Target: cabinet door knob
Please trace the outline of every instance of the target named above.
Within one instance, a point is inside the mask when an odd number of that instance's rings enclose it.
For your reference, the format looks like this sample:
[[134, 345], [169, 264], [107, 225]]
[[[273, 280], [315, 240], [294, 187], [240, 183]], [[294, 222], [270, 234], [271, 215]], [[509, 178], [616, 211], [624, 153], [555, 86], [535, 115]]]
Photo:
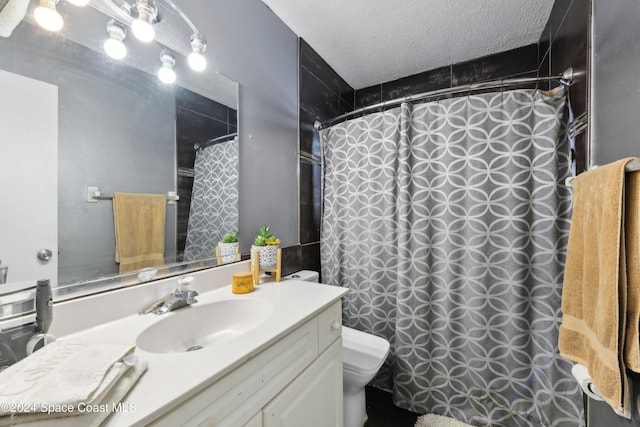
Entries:
[[46, 262], [50, 260], [51, 259], [53, 254], [51, 250], [47, 249], [41, 249], [37, 254], [37, 258], [42, 261]]
[[333, 321], [330, 326], [331, 331], [332, 331], [336, 332], [341, 330], [341, 324], [337, 321]]

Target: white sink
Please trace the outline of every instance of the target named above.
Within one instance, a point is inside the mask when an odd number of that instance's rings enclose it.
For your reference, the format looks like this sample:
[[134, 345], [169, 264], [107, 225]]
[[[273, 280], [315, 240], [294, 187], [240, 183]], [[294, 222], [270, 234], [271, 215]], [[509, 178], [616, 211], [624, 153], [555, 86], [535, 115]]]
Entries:
[[192, 306], [179, 309], [166, 315], [167, 317], [148, 327], [137, 337], [136, 346], [141, 350], [153, 353], [177, 353], [198, 350], [209, 345], [227, 342], [244, 334], [259, 326], [273, 314], [272, 304], [264, 300], [252, 299], [235, 299], [212, 302], [207, 304], [196, 304]]

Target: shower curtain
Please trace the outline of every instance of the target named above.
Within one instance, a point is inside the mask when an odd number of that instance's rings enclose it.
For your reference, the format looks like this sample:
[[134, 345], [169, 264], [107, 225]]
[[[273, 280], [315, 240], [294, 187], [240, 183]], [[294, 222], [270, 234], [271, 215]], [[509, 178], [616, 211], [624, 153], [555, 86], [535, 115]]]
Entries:
[[197, 152], [194, 168], [194, 180], [184, 256], [185, 261], [201, 260], [215, 257], [217, 244], [225, 234], [238, 229], [238, 185], [239, 173], [238, 169], [239, 147], [238, 141], [234, 139], [229, 141], [218, 143], [202, 149]]
[[580, 389], [570, 373], [571, 364], [558, 355], [557, 345], [564, 260], [570, 220], [571, 196], [563, 181], [570, 175], [569, 143], [564, 134], [565, 94], [562, 88], [554, 94], [525, 90], [489, 93], [401, 107], [344, 122], [323, 131], [324, 200], [321, 236], [321, 261], [323, 282], [350, 288], [343, 302], [343, 319], [345, 324], [389, 339], [392, 352], [373, 384], [392, 391], [396, 405], [412, 411], [450, 416], [478, 426], [581, 426], [582, 403]]

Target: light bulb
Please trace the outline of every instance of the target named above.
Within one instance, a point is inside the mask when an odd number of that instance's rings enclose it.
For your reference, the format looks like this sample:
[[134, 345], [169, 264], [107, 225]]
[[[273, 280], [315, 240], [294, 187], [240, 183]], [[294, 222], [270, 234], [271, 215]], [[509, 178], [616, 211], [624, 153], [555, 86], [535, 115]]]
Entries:
[[202, 55], [206, 49], [207, 45], [205, 39], [198, 32], [192, 35], [190, 40], [192, 49], [192, 53], [188, 57], [188, 62], [191, 68], [195, 71], [202, 72], [206, 67], [206, 58]]
[[132, 31], [136, 38], [143, 42], [147, 43], [153, 41], [155, 37], [155, 30], [151, 24], [143, 20], [137, 19], [132, 23], [131, 27]]
[[131, 25], [132, 32], [140, 41], [148, 43], [152, 41], [155, 37], [155, 31], [152, 25], [157, 22], [158, 16], [158, 9], [155, 0], [138, 0], [138, 2], [134, 5], [137, 18]]
[[104, 42], [104, 49], [109, 56], [115, 59], [121, 59], [126, 56], [127, 50], [123, 42], [126, 36], [125, 28], [113, 19], [107, 24], [107, 33], [109, 34], [109, 38]]
[[123, 59], [126, 55], [127, 51], [126, 47], [122, 41], [110, 38], [105, 41], [104, 45], [104, 49], [107, 54], [114, 59]]
[[202, 54], [194, 52], [192, 52], [188, 57], [188, 63], [193, 70], [199, 72], [203, 71], [206, 67], [207, 63], [205, 58]]
[[173, 68], [175, 64], [175, 58], [169, 53], [166, 50], [161, 53], [160, 59], [162, 63], [162, 67], [158, 70], [157, 74], [160, 81], [166, 84], [173, 84], [176, 80], [176, 74]]
[[171, 68], [170, 68], [163, 66], [158, 71], [158, 77], [163, 83], [168, 84], [173, 84], [176, 80], [176, 75], [175, 71]]
[[89, 0], [66, 0], [70, 3], [76, 6], [82, 7], [87, 5], [89, 4]]
[[40, 0], [39, 5], [34, 12], [34, 18], [39, 25], [46, 30], [56, 32], [60, 30], [63, 26], [63, 20], [60, 14], [57, 12], [56, 8], [57, 0]]

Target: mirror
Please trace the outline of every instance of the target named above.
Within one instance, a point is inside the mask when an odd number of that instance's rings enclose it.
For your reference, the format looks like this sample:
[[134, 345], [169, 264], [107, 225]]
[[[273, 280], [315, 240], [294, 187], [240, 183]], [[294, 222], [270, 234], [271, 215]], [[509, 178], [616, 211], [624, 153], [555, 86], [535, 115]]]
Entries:
[[[110, 284], [126, 285], [219, 264], [215, 247], [223, 235], [238, 229], [238, 143], [237, 134], [238, 84], [208, 67], [202, 74], [189, 69], [183, 54], [189, 47], [172, 48], [178, 77], [175, 85], [162, 84], [155, 74], [160, 65], [161, 44], [138, 42], [131, 34], [126, 38], [128, 53], [123, 61], [113, 60], [104, 53], [102, 45], [107, 37], [106, 26], [110, 18], [92, 7], [79, 8], [61, 1], [58, 8], [66, 23], [61, 33], [49, 33], [31, 22], [32, 9], [8, 38], [0, 38], [0, 88], [4, 101], [0, 101], [0, 125], [4, 131], [0, 179], [9, 190], [0, 214], [0, 266], [8, 266], [7, 282], [49, 278], [61, 297], [61, 288], [90, 290]], [[143, 272], [133, 271], [123, 274], [115, 260], [114, 211], [111, 194], [120, 193], [154, 193], [167, 198], [163, 263]], [[183, 31], [187, 47], [190, 34]], [[170, 30], [164, 38], [175, 37]], [[196, 152], [194, 144], [205, 147]], [[172, 21], [168, 12], [164, 22]]]

